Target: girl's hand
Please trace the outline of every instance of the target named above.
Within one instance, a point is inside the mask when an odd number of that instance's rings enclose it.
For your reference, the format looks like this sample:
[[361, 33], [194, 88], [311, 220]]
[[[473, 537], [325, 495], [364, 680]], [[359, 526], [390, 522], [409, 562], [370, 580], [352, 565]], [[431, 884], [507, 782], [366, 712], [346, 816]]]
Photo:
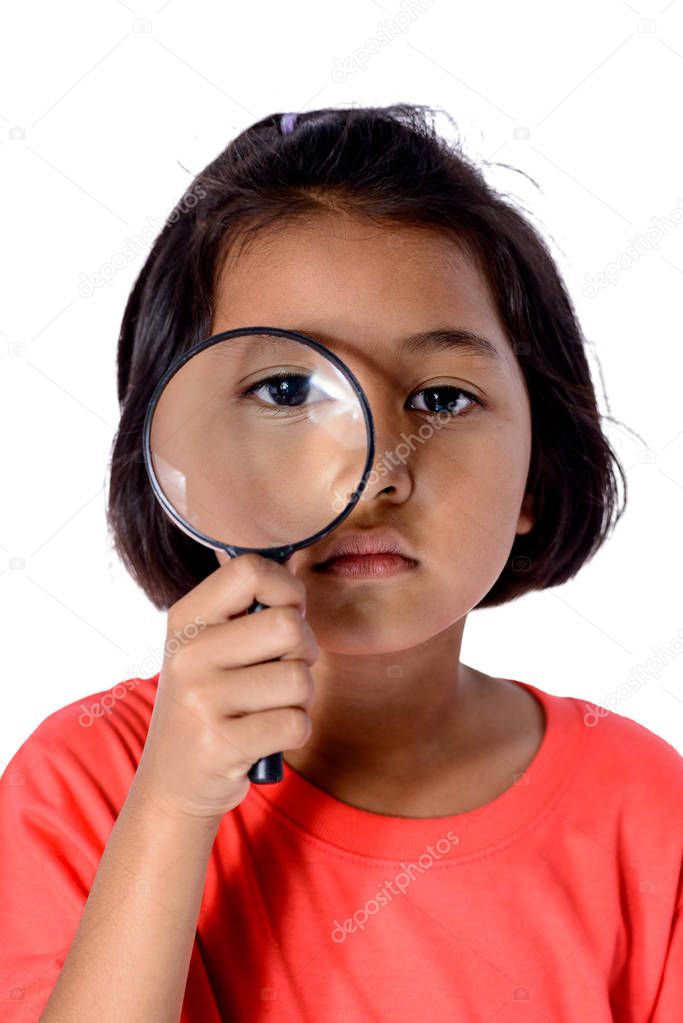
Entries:
[[[304, 583], [281, 564], [249, 552], [227, 561], [168, 610], [165, 652], [149, 729], [134, 783], [163, 812], [173, 817], [198, 818], [211, 825], [243, 800], [251, 785], [246, 773], [258, 758], [305, 745], [312, 725], [308, 714], [314, 698], [314, 685], [310, 668], [320, 653], [313, 632], [304, 618], [306, 595]], [[253, 614], [246, 613], [255, 599], [268, 606]]]

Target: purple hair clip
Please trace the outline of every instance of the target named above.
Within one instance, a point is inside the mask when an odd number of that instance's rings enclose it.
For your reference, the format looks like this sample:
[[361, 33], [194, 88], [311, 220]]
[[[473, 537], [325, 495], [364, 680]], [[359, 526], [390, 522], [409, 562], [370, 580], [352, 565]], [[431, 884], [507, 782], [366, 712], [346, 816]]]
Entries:
[[281, 116], [280, 125], [281, 134], [288, 134], [293, 131], [297, 116], [297, 113], [286, 113]]

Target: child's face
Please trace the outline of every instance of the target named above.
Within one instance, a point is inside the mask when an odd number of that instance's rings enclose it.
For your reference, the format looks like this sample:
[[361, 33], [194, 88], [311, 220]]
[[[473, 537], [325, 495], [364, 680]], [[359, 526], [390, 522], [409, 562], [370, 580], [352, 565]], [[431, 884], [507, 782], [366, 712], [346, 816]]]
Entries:
[[[307, 616], [321, 650], [370, 655], [414, 647], [462, 619], [493, 585], [508, 559], [516, 532], [528, 532], [534, 521], [524, 497], [531, 447], [530, 409], [523, 376], [492, 303], [485, 281], [452, 239], [424, 229], [381, 227], [337, 214], [326, 214], [309, 222], [282, 226], [256, 238], [250, 250], [228, 261], [218, 287], [211, 333], [259, 323], [298, 330], [313, 335], [341, 358], [361, 381], [372, 410], [376, 435], [375, 466], [382, 459], [386, 474], [374, 473], [359, 503], [332, 535], [292, 556], [287, 566], [304, 581], [307, 591]], [[419, 566], [380, 581], [354, 579], [312, 571], [331, 541], [345, 534], [385, 526], [398, 530]], [[492, 341], [500, 357], [494, 360], [456, 350], [397, 356], [397, 342], [406, 335], [448, 326], [469, 329]], [[420, 390], [435, 384], [461, 388], [483, 399], [482, 408], [459, 396], [456, 408], [473, 411], [440, 427]], [[406, 457], [386, 459], [402, 440], [428, 422], [435, 428]], [[445, 391], [436, 408], [441, 410], [454, 395]]]

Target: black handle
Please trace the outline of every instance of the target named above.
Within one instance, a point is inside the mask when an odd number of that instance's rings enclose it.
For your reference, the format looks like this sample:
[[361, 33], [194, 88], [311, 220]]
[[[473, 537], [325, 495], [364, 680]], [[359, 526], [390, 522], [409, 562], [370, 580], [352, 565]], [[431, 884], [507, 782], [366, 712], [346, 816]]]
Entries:
[[[247, 777], [252, 783], [259, 784], [269, 784], [279, 782], [283, 780], [283, 756], [281, 752], [278, 752], [259, 759], [252, 766], [248, 772]], [[248, 610], [249, 613], [262, 610], [268, 606], [255, 601]]]

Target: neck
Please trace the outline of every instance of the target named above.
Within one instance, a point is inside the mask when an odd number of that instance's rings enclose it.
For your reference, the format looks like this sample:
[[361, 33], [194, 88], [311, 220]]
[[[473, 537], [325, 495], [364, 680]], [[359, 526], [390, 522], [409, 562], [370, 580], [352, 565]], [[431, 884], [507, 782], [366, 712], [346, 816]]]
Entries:
[[425, 782], [447, 764], [452, 766], [459, 756], [465, 758], [472, 741], [472, 707], [479, 673], [459, 661], [464, 622], [463, 618], [448, 629], [414, 648], [367, 656], [342, 654], [322, 650], [312, 670], [317, 694], [310, 712], [312, 731], [306, 746], [286, 753], [286, 762], [311, 780], [327, 779], [326, 788], [334, 787], [334, 779], [373, 778], [378, 785], [399, 787], [407, 781], [414, 785]]

